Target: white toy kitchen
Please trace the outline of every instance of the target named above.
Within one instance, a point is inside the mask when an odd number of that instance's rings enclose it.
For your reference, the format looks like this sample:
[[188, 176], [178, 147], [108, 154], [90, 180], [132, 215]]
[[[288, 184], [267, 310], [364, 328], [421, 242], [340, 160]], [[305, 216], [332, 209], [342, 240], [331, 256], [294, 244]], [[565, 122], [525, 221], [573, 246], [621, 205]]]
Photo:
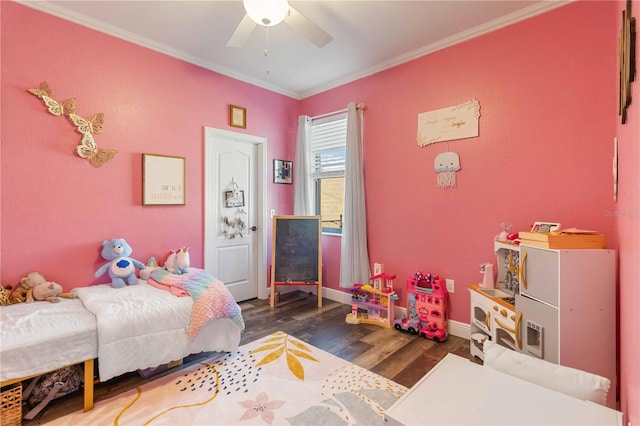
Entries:
[[611, 382], [608, 405], [615, 403], [616, 375], [616, 288], [615, 251], [606, 249], [557, 249], [535, 246], [534, 242], [523, 239], [519, 245], [503, 241], [495, 241], [494, 246], [497, 262], [494, 288], [491, 265], [482, 264], [483, 283], [469, 285], [470, 297], [470, 349], [473, 356], [483, 359], [482, 345], [487, 339], [504, 347], [558, 364], [586, 371], [609, 378]]

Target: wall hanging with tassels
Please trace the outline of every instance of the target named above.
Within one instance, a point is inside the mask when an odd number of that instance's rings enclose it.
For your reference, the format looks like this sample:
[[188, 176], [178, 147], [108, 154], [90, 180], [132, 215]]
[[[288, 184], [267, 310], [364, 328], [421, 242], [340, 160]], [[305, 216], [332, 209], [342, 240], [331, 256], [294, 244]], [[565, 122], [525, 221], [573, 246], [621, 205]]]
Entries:
[[456, 172], [461, 169], [459, 155], [456, 153], [447, 151], [436, 156], [434, 162], [434, 171], [438, 174], [437, 179], [437, 186], [440, 188], [452, 188], [456, 186]]

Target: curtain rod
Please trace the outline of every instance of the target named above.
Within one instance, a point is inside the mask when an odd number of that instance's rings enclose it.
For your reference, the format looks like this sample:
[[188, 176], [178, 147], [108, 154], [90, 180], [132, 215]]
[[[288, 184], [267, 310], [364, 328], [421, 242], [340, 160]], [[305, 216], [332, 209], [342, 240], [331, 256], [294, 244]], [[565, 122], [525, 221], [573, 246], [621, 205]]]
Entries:
[[[348, 109], [344, 109], [336, 111], [318, 115], [316, 116], [310, 117], [312, 120], [326, 117], [334, 115], [342, 114], [348, 112]], [[360, 103], [356, 104], [356, 109], [366, 109], [364, 103]]]

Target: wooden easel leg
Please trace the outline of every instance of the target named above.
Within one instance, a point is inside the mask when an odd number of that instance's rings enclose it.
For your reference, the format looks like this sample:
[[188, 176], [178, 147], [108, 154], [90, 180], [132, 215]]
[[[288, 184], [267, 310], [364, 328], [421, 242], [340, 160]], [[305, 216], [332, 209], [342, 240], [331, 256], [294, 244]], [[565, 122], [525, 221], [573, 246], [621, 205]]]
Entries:
[[275, 307], [275, 286], [272, 282], [270, 292], [270, 307], [273, 308]]
[[318, 308], [322, 308], [322, 284], [320, 283], [319, 282], [317, 288], [318, 304]]

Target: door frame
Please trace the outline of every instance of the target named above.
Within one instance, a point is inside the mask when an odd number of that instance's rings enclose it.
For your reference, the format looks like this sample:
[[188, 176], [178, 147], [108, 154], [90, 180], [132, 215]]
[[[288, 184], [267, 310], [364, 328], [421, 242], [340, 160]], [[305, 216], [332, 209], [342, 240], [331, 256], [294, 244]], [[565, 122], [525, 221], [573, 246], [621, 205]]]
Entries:
[[212, 175], [209, 165], [214, 151], [211, 147], [217, 137], [232, 138], [240, 142], [251, 143], [257, 146], [256, 171], [257, 180], [256, 185], [256, 223], [248, 224], [249, 227], [255, 225], [257, 229], [256, 265], [257, 293], [259, 299], [266, 299], [269, 293], [267, 286], [267, 227], [267, 138], [204, 126], [204, 133], [204, 221], [205, 231], [203, 247], [205, 252], [203, 258], [207, 260], [207, 251], [206, 237], [215, 233], [215, 225], [212, 220], [208, 220], [209, 212], [213, 210], [213, 204], [220, 201], [210, 196], [209, 188], [211, 180], [218, 177]]

